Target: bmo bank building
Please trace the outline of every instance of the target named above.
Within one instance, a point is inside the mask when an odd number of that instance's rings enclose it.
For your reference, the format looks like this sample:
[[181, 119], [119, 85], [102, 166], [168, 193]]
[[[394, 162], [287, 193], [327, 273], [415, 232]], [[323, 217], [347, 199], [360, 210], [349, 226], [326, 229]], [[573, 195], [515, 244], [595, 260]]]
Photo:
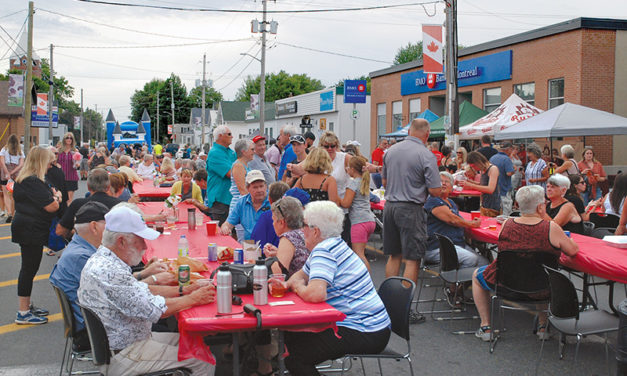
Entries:
[[[459, 49], [458, 76], [459, 104], [467, 101], [488, 112], [494, 110], [513, 93], [542, 110], [547, 110], [568, 102], [582, 105], [627, 117], [627, 20], [579, 18], [477, 45]], [[446, 101], [446, 80], [444, 74], [435, 75], [435, 80], [429, 79], [422, 69], [422, 61], [418, 60], [369, 73], [371, 80], [371, 147], [375, 146], [380, 135], [397, 130], [428, 109], [440, 116], [445, 115]], [[591, 136], [585, 138], [585, 144], [593, 147], [597, 158], [606, 166], [617, 165], [627, 165], [627, 136]], [[583, 143], [580, 138], [554, 140], [554, 148], [566, 143]]]

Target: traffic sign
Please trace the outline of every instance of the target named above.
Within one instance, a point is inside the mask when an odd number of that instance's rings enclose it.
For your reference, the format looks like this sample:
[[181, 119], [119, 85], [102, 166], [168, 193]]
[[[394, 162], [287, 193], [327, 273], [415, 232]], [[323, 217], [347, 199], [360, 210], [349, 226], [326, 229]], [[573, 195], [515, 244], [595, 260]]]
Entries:
[[355, 109], [353, 109], [351, 113], [351, 119], [354, 120], [358, 120], [359, 118], [359, 110]]

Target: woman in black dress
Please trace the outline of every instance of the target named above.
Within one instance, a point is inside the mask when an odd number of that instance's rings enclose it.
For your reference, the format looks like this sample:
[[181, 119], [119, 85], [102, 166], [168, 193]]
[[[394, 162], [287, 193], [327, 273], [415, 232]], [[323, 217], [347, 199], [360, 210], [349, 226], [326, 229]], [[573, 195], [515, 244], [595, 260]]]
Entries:
[[14, 187], [15, 215], [11, 225], [12, 241], [20, 245], [21, 255], [21, 267], [18, 279], [18, 293], [19, 307], [15, 323], [20, 324], [42, 324], [47, 323], [48, 310], [34, 307], [31, 303], [30, 295], [32, 291], [33, 281], [41, 262], [43, 246], [47, 244], [51, 222], [57, 211], [62, 200], [62, 194], [45, 182], [45, 175], [54, 160], [54, 155], [50, 148], [35, 146], [29, 151], [24, 166], [17, 177]]

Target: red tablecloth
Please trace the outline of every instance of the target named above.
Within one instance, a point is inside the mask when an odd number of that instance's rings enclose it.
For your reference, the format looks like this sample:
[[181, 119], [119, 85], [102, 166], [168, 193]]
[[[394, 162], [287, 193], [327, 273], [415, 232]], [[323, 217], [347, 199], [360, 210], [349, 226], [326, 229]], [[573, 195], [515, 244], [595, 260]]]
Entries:
[[[172, 209], [166, 207], [164, 202], [158, 201], [153, 201], [151, 202], [141, 202], [137, 205], [142, 211], [146, 215], [156, 215], [162, 213], [167, 214], [172, 212]], [[177, 223], [188, 223], [188, 214], [187, 209], [196, 207], [194, 205], [181, 202], [177, 207], [179, 208], [179, 213]], [[210, 217], [203, 214], [205, 222], [211, 220]], [[196, 208], [196, 213], [202, 213], [201, 211]]]
[[178, 255], [178, 242], [181, 235], [185, 235], [188, 241], [189, 247], [189, 256], [194, 258], [207, 259], [207, 245], [210, 243], [215, 243], [219, 246], [225, 246], [235, 248], [240, 248], [241, 246], [236, 240], [229, 236], [224, 236], [220, 235], [214, 236], [207, 236], [206, 228], [198, 228], [195, 230], [187, 230], [187, 224], [175, 224], [175, 229], [168, 229], [166, 224], [166, 229], [163, 234], [154, 240], [147, 240], [147, 249], [143, 257], [144, 263], [153, 257], [164, 258], [176, 258]]
[[[215, 364], [215, 360], [208, 348], [203, 343], [203, 336], [219, 333], [255, 330], [257, 322], [255, 318], [242, 313], [229, 316], [216, 317], [217, 309], [216, 303], [191, 308], [178, 314], [179, 332], [180, 336], [178, 356], [180, 360], [191, 358], [201, 359]], [[336, 322], [344, 320], [346, 315], [326, 303], [306, 303], [294, 293], [289, 292], [282, 298], [267, 297], [269, 302], [280, 301], [292, 301], [296, 304], [281, 306], [258, 306], [262, 312], [262, 325], [264, 329], [278, 328], [282, 330], [319, 332], [330, 328], [337, 329]], [[241, 295], [243, 302], [242, 306], [233, 306], [233, 312], [240, 312], [244, 304], [253, 304], [253, 294]]]
[[378, 210], [383, 211], [384, 209], [385, 204], [386, 200], [382, 199], [379, 203], [370, 202], [371, 211], [372, 210]]
[[474, 190], [468, 189], [464, 189], [461, 191], [452, 190], [450, 194], [448, 194], [452, 197], [464, 196], [473, 197], [479, 197], [481, 194], [481, 192]]
[[153, 180], [146, 179], [141, 182], [134, 182], [133, 187], [134, 192], [140, 197], [147, 197], [166, 198], [170, 195], [171, 187], [155, 187], [153, 184]]
[[[587, 273], [596, 276], [622, 283], [627, 283], [627, 249], [622, 249], [610, 246], [606, 244], [600, 239], [590, 237], [572, 233], [571, 236], [579, 246], [579, 250], [575, 257], [571, 257], [561, 254], [560, 263], [573, 269]], [[475, 240], [483, 242], [496, 244], [498, 241], [498, 234], [502, 225], [496, 224], [496, 230], [491, 230], [486, 227], [497, 222], [494, 218], [490, 218], [482, 217], [482, 222], [480, 228], [467, 229], [467, 233]], [[469, 220], [471, 216], [470, 213], [460, 212], [461, 216]]]

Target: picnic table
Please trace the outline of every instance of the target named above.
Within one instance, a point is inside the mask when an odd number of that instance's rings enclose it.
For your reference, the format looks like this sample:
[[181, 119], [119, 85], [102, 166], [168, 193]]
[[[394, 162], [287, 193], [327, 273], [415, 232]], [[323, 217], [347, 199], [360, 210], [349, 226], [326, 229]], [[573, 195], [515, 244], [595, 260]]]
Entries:
[[164, 187], [154, 186], [153, 180], [145, 179], [142, 181], [133, 183], [133, 190], [142, 200], [147, 199], [165, 199], [170, 196], [171, 187]]

